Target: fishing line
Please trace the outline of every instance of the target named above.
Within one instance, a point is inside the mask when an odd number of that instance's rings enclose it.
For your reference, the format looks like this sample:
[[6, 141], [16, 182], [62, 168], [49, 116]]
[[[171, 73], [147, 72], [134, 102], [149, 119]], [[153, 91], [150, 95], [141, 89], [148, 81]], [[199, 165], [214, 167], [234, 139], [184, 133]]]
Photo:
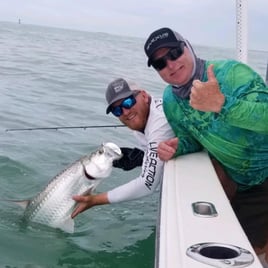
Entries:
[[52, 130], [69, 129], [83, 129], [85, 130], [89, 128], [112, 128], [125, 127], [125, 125], [90, 125], [88, 126], [64, 126], [46, 127], [42, 127], [24, 128], [14, 128], [4, 130], [7, 132], [24, 131], [28, 131], [45, 130]]

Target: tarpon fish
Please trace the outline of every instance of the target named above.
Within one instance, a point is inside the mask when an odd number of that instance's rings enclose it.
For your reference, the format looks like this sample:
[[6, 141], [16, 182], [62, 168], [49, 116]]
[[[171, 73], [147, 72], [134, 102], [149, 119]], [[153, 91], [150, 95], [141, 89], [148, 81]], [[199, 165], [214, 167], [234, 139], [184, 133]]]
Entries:
[[109, 176], [112, 170], [112, 164], [114, 160], [118, 159], [122, 156], [120, 148], [116, 144], [108, 142], [103, 144], [103, 145], [90, 155], [87, 155], [79, 159], [53, 178], [48, 184], [45, 189], [31, 200], [20, 201], [15, 202], [25, 208], [24, 217], [25, 220], [43, 224], [56, 228], [58, 228], [70, 233], [74, 233], [74, 222], [71, 218], [71, 214], [77, 202], [72, 199], [72, 196], [90, 193], [95, 190], [98, 184], [105, 178]]

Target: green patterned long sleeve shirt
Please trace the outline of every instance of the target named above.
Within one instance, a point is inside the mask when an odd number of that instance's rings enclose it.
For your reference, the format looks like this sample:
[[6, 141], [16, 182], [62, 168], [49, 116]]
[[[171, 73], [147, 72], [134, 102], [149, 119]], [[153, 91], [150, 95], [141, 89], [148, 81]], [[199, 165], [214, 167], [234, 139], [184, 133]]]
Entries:
[[[226, 171], [238, 184], [240, 191], [254, 185], [262, 183], [268, 176], [268, 89], [262, 77], [259, 75], [248, 66], [239, 62], [231, 60], [224, 61], [206, 61], [205, 70], [210, 64], [214, 64], [214, 72], [219, 84], [221, 92], [225, 95], [225, 102], [220, 113], [207, 112], [203, 112], [193, 109], [189, 103], [189, 98], [183, 99], [174, 94], [170, 85], [165, 89], [163, 98], [164, 104], [164, 112], [175, 134], [179, 139], [178, 147], [175, 157], [181, 155], [199, 151], [205, 149], [223, 165]], [[208, 81], [206, 71], [205, 71], [202, 81]]]

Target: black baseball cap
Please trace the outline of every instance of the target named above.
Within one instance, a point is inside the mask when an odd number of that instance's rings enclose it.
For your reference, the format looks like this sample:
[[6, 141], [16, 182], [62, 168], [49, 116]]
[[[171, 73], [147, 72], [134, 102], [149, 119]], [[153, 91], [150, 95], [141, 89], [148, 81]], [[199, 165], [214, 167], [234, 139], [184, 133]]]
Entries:
[[160, 48], [166, 47], [169, 48], [173, 48], [177, 47], [182, 43], [180, 42], [185, 42], [185, 40], [181, 35], [174, 31], [169, 28], [164, 27], [166, 28], [161, 28], [155, 31], [150, 35], [145, 43], [144, 48], [146, 54], [148, 58], [147, 66], [151, 66], [152, 59], [153, 54]]

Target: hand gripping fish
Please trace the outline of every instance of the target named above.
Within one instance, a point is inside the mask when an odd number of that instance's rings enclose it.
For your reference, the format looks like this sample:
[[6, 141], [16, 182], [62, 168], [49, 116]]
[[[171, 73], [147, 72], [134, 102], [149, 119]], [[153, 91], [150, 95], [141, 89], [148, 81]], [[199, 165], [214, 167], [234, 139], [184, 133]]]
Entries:
[[112, 165], [114, 160], [121, 158], [122, 154], [120, 148], [114, 143], [109, 142], [103, 144], [100, 148], [91, 154], [81, 158], [54, 177], [48, 184], [45, 189], [31, 200], [20, 201], [16, 201], [16, 203], [25, 208], [24, 216], [25, 220], [39, 223], [61, 229], [66, 232], [73, 233], [74, 231], [74, 222], [70, 215], [75, 207], [76, 203], [72, 198], [73, 195], [81, 195], [91, 193], [103, 179], [109, 176], [112, 170]]

